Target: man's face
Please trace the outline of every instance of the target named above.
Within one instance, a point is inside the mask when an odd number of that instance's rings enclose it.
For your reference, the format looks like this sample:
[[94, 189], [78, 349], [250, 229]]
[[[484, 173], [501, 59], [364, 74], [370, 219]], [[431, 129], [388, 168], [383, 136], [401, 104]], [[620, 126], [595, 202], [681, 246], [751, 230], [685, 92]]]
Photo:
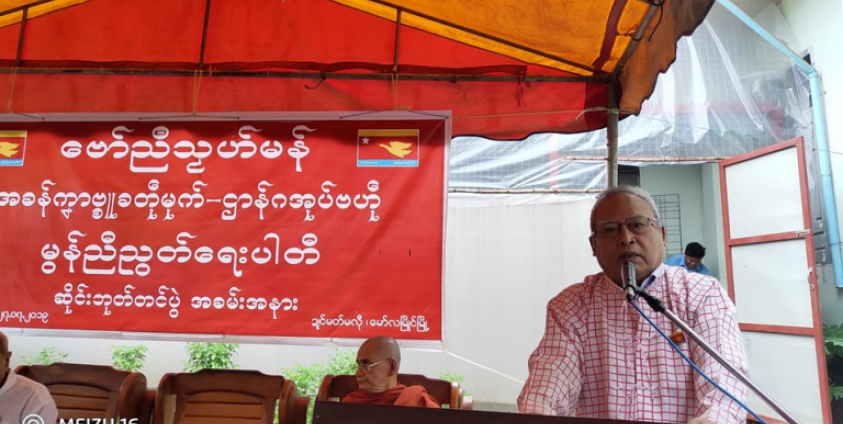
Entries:
[[[654, 271], [664, 260], [665, 239], [664, 229], [657, 223], [653, 226], [645, 218], [655, 219], [654, 212], [646, 201], [636, 196], [623, 193], [619, 193], [606, 198], [594, 212], [593, 222], [598, 232], [589, 238], [593, 253], [604, 272], [616, 284], [621, 285], [621, 268], [623, 263], [630, 262], [634, 264], [638, 283]], [[625, 223], [634, 218], [647, 223], [641, 234], [636, 234], [629, 230], [626, 225], [620, 225], [619, 229], [616, 234], [604, 235], [598, 230], [604, 225], [608, 224]]]
[[701, 263], [702, 258], [698, 258], [685, 254], [685, 262], [688, 269], [690, 269], [694, 270], [698, 268]]
[[397, 373], [397, 363], [394, 359], [382, 357], [377, 350], [375, 345], [371, 343], [364, 343], [358, 351], [357, 358], [358, 367], [356, 375], [359, 387], [363, 392], [370, 394], [380, 393], [393, 388], [392, 385], [393, 378]]

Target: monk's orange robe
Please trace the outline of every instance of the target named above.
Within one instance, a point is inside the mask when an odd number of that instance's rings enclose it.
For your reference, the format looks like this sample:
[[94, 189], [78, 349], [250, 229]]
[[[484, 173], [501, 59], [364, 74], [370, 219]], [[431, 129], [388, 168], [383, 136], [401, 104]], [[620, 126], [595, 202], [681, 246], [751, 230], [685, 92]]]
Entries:
[[421, 386], [407, 386], [399, 384], [395, 387], [378, 394], [368, 394], [358, 389], [350, 393], [342, 399], [342, 402], [376, 404], [417, 407], [440, 408], [440, 404], [426, 392], [425, 388]]

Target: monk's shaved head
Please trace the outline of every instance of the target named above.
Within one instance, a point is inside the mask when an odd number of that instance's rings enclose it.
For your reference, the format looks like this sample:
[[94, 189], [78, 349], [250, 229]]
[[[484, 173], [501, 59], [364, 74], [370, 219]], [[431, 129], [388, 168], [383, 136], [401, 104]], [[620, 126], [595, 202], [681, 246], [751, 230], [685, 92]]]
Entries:
[[378, 336], [366, 340], [360, 347], [357, 354], [357, 369], [356, 373], [359, 389], [368, 395], [383, 393], [396, 387], [400, 360], [400, 348], [396, 340], [387, 336]]
[[0, 354], [4, 354], [9, 352], [9, 343], [8, 339], [4, 333], [0, 331]]
[[399, 365], [401, 358], [399, 343], [393, 338], [388, 336], [376, 336], [365, 341], [361, 347], [361, 348], [365, 346], [378, 354], [383, 359], [394, 359]]

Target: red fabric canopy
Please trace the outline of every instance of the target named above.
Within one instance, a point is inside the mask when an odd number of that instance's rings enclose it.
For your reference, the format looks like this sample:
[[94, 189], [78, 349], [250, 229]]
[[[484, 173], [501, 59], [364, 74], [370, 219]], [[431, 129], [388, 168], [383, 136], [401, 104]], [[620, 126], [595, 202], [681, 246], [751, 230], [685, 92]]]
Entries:
[[[581, 113], [587, 109], [607, 107], [609, 84], [618, 84], [620, 108], [637, 113], [644, 98], [651, 93], [658, 72], [674, 60], [676, 38], [698, 26], [714, 0], [667, 1], [659, 8], [625, 0], [605, 0], [588, 4], [602, 39], [578, 38], [576, 32], [564, 34], [592, 63], [553, 67], [546, 57], [558, 57], [532, 48], [536, 31], [518, 31], [519, 27], [552, 12], [559, 20], [567, 16], [564, 11], [587, 5], [579, 0], [548, 2], [560, 5], [547, 10], [524, 9], [523, 22], [511, 22], [513, 39], [523, 32], [524, 39], [503, 40], [470, 28], [445, 29], [440, 36], [406, 23], [396, 24], [402, 14], [391, 20], [328, 0], [92, 0], [70, 7], [79, 1], [56, 0], [57, 10], [50, 12], [30, 10], [33, 18], [23, 18], [19, 0], [0, 1], [7, 9], [0, 27], [0, 91], [5, 121], [34, 115], [50, 119], [58, 115], [100, 113], [159, 114], [164, 117], [230, 112], [234, 116], [246, 116], [251, 112], [311, 112], [315, 111], [452, 110], [454, 135], [475, 135], [503, 139], [522, 138], [534, 132], [582, 132], [606, 126], [606, 111]], [[426, 2], [376, 1], [375, 6], [402, 10], [405, 16], [429, 16], [417, 10], [403, 9], [402, 2], [421, 8]], [[624, 68], [620, 55], [633, 47], [636, 32], [643, 36]], [[464, 16], [485, 5], [463, 4]], [[490, 2], [487, 7], [509, 7], [505, 2]], [[543, 32], [550, 39], [555, 36], [553, 27]], [[480, 45], [497, 51], [488, 51], [471, 45]], [[582, 20], [581, 11], [570, 18]], [[51, 2], [39, 1], [40, 8]]]

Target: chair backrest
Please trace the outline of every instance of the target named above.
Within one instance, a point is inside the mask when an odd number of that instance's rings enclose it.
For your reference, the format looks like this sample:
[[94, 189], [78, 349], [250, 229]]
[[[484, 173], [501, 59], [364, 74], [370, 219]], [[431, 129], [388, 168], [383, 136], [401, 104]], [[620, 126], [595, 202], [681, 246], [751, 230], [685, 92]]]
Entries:
[[[429, 378], [423, 375], [411, 374], [399, 374], [397, 379], [399, 384], [410, 386], [423, 386], [431, 397], [435, 399], [442, 405], [447, 405], [452, 409], [463, 409], [463, 401], [462, 390], [457, 382], [451, 382], [446, 380]], [[316, 400], [340, 400], [347, 395], [358, 388], [358, 384], [355, 375], [327, 375], [324, 379], [317, 395]]]
[[[296, 387], [293, 381], [281, 376], [267, 375], [257, 371], [204, 369], [194, 373], [176, 373], [165, 374], [161, 379], [156, 396], [154, 418], [154, 424], [211, 424], [215, 423], [236, 424], [272, 424], [278, 401], [279, 424], [304, 423], [304, 415], [300, 413], [301, 406], [297, 407]], [[307, 410], [307, 401], [303, 408]]]
[[57, 363], [49, 365], [21, 365], [15, 369], [16, 374], [24, 376], [45, 385], [50, 392], [57, 405], [59, 419], [95, 418], [118, 419], [142, 418], [140, 409], [147, 383], [146, 378], [143, 374], [118, 370], [110, 366], [64, 363]]

